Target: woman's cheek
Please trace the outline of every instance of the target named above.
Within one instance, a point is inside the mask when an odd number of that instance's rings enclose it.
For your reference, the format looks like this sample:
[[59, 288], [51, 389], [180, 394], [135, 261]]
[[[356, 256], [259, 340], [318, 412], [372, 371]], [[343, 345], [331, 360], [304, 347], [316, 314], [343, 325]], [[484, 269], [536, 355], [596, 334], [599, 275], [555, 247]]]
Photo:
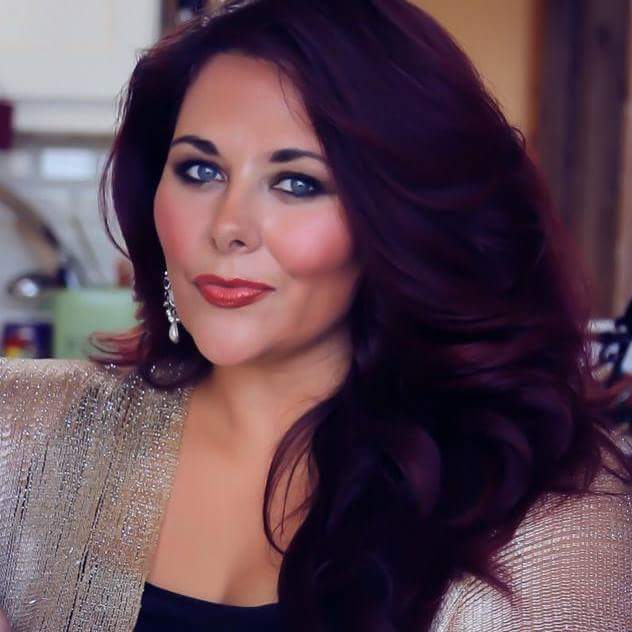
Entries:
[[183, 201], [181, 193], [177, 193], [167, 184], [160, 183], [158, 187], [154, 199], [154, 220], [157, 232], [164, 251], [167, 255], [177, 257], [186, 252], [191, 245], [190, 236], [188, 232], [191, 226], [191, 222], [182, 222], [182, 208], [188, 208]]
[[289, 275], [297, 277], [318, 275], [338, 269], [349, 263], [352, 255], [352, 242], [350, 234], [337, 208], [297, 211], [295, 215], [276, 220], [266, 228], [265, 240], [272, 255]]

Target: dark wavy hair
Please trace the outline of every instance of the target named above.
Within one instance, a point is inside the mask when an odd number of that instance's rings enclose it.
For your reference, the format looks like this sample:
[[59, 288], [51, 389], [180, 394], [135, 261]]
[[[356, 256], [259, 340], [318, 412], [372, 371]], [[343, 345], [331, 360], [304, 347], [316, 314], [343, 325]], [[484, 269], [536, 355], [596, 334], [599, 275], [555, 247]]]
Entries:
[[[520, 131], [510, 125], [463, 51], [433, 17], [404, 0], [229, 0], [211, 13], [183, 24], [140, 55], [121, 102], [120, 122], [100, 185], [100, 204], [109, 236], [133, 265], [138, 326], [115, 336], [96, 331], [90, 339], [104, 354], [97, 360], [132, 365], [159, 389], [194, 383], [213, 368], [183, 328], [179, 345], [171, 344], [163, 304], [164, 259], [153, 221], [153, 201], [184, 94], [202, 66], [217, 52], [234, 51], [272, 62], [298, 89], [314, 129], [323, 145], [365, 269], [347, 317], [353, 345], [350, 370], [334, 394], [301, 416], [281, 440], [267, 476], [263, 513], [266, 535], [283, 557], [278, 586], [280, 606], [290, 630], [428, 630], [449, 583], [468, 572], [510, 594], [491, 556], [512, 537], [527, 509], [546, 491], [583, 495], [602, 466], [628, 483], [632, 477], [631, 460], [611, 438], [605, 398], [592, 373], [587, 337], [591, 287], [574, 243], [566, 233]], [[316, 485], [303, 506], [307, 515], [284, 552], [275, 542], [268, 509], [283, 471], [307, 454]], [[129, 254], [118, 246], [107, 223], [112, 204]], [[155, 364], [179, 367], [157, 380]], [[606, 466], [605, 452], [615, 457], [616, 470]]]

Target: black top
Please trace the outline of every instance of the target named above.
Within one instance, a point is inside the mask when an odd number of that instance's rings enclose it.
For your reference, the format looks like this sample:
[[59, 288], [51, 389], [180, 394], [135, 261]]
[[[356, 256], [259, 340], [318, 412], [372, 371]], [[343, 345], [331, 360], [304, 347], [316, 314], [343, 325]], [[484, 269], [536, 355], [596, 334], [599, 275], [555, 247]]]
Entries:
[[237, 632], [281, 632], [278, 603], [272, 603], [259, 606], [236, 606], [207, 601], [167, 590], [145, 581], [140, 612], [133, 632], [190, 631]]

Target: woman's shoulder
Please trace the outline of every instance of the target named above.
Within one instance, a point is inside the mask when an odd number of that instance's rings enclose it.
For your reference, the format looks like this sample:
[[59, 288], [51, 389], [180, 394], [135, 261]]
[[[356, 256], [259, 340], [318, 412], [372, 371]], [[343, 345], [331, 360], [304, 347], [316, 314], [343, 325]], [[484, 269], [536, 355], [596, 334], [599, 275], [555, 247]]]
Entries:
[[37, 420], [44, 423], [46, 419], [54, 420], [75, 399], [89, 387], [99, 388], [108, 383], [115, 385], [125, 378], [134, 369], [117, 366], [113, 364], [102, 364], [89, 359], [32, 358], [0, 358], [0, 422], [14, 429]]
[[0, 388], [4, 391], [14, 391], [14, 395], [18, 396], [25, 390], [37, 389], [41, 390], [47, 386], [58, 387], [68, 384], [72, 386], [77, 386], [91, 378], [113, 379], [124, 377], [134, 371], [135, 367], [125, 367], [110, 363], [104, 364], [90, 359], [78, 358], [12, 358], [0, 357]]
[[[589, 493], [567, 496], [552, 492], [545, 494], [530, 508], [511, 541], [500, 551], [499, 558], [514, 569], [514, 574], [525, 570], [524, 563], [530, 559], [541, 569], [547, 560], [555, 565], [558, 574], [574, 569], [582, 572], [585, 577], [597, 570], [592, 564], [610, 565], [610, 570], [614, 570], [620, 560], [626, 559], [628, 564], [628, 574], [632, 573], [632, 491], [625, 482], [602, 466], [591, 485]], [[619, 553], [625, 553], [623, 558], [619, 557]]]
[[573, 629], [579, 632], [632, 629], [632, 602], [630, 591], [632, 584], [632, 491], [620, 478], [602, 467], [589, 488], [592, 493], [566, 497], [553, 492], [543, 495], [528, 511], [509, 542], [496, 553], [500, 573], [515, 593], [511, 600], [477, 578], [469, 576], [453, 586], [446, 597], [443, 613], [449, 612], [450, 630], [486, 629], [495, 632], [528, 629], [564, 630]]

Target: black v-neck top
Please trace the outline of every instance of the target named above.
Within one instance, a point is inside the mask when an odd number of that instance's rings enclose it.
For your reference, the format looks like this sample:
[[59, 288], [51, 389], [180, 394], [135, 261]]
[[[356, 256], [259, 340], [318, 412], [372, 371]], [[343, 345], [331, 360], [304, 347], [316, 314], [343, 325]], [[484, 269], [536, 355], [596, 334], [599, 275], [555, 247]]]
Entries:
[[258, 606], [236, 606], [207, 601], [167, 590], [145, 581], [140, 612], [133, 632], [199, 631], [228, 632], [282, 632], [280, 622], [278, 602]]

